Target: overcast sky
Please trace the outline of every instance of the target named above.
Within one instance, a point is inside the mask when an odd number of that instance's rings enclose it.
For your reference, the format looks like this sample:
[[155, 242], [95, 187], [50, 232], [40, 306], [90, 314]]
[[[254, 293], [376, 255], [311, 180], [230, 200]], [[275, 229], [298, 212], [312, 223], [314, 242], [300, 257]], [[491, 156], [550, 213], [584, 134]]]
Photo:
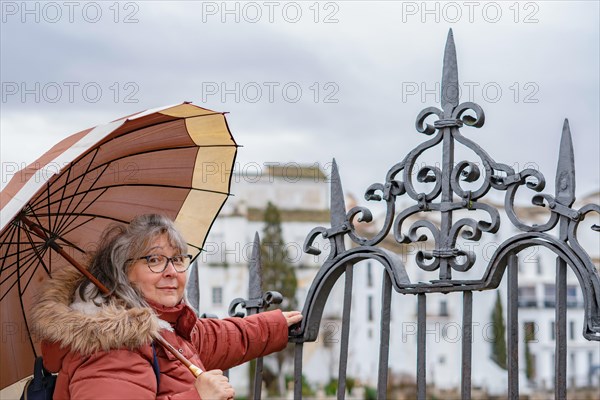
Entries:
[[[483, 107], [487, 121], [481, 129], [463, 128], [463, 134], [479, 143], [494, 159], [519, 169], [539, 168], [548, 180], [547, 192], [553, 193], [555, 168], [563, 119], [569, 117], [574, 140], [579, 197], [599, 188], [600, 163], [599, 116], [599, 1], [471, 2], [389, 2], [385, 1], [289, 2], [172, 2], [150, 1], [124, 2], [37, 2], [3, 1], [1, 32], [1, 143], [2, 187], [16, 170], [34, 160], [58, 141], [70, 134], [141, 110], [186, 101], [218, 111], [229, 111], [228, 121], [240, 148], [238, 170], [244, 175], [269, 162], [318, 164], [329, 174], [331, 158], [337, 158], [345, 189], [360, 198], [370, 184], [383, 181], [387, 170], [427, 137], [415, 131], [415, 118], [424, 107], [440, 106], [435, 90], [441, 78], [443, 51], [449, 27], [454, 31], [463, 101], [474, 101]], [[440, 153], [431, 154], [428, 162], [442, 162]], [[464, 153], [470, 161], [478, 161], [472, 154]]]

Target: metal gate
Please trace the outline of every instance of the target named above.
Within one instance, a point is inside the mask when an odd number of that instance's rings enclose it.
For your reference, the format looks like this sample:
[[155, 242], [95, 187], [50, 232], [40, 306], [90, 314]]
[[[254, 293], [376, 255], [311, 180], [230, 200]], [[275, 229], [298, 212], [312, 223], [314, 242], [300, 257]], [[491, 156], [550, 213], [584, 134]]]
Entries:
[[[384, 266], [380, 328], [378, 398], [386, 398], [390, 336], [390, 313], [392, 292], [417, 295], [417, 397], [426, 399], [426, 296], [432, 293], [463, 293], [461, 387], [462, 399], [471, 399], [473, 291], [497, 289], [506, 271], [508, 308], [507, 328], [508, 397], [517, 400], [519, 393], [517, 253], [533, 246], [544, 246], [556, 255], [555, 353], [555, 399], [567, 398], [567, 268], [571, 268], [578, 280], [584, 299], [584, 317], [583, 335], [587, 340], [600, 341], [600, 276], [590, 257], [577, 240], [578, 226], [588, 213], [600, 213], [600, 205], [590, 204], [578, 209], [571, 208], [575, 200], [574, 157], [568, 121], [564, 121], [556, 177], [556, 192], [554, 196], [541, 193], [545, 186], [545, 178], [538, 170], [528, 169], [518, 172], [509, 166], [495, 161], [478, 145], [461, 134], [460, 129], [465, 126], [479, 128], [484, 125], [484, 112], [480, 106], [471, 102], [459, 103], [457, 63], [453, 36], [450, 30], [445, 48], [441, 90], [441, 109], [429, 107], [420, 112], [416, 121], [416, 131], [431, 137], [410, 152], [388, 171], [384, 182], [371, 185], [364, 196], [367, 200], [384, 202], [387, 212], [380, 231], [371, 238], [361, 237], [353, 221], [372, 222], [372, 213], [368, 208], [356, 207], [347, 212], [337, 167], [334, 162], [331, 180], [331, 228], [318, 227], [312, 230], [305, 241], [304, 251], [310, 254], [321, 253], [312, 243], [320, 236], [330, 241], [330, 253], [318, 272], [309, 290], [303, 311], [304, 319], [301, 326], [291, 331], [290, 342], [295, 343], [294, 382], [294, 399], [302, 399], [302, 367], [303, 344], [317, 340], [324, 308], [334, 285], [343, 274], [345, 281], [338, 378], [338, 400], [345, 397], [354, 266], [362, 260], [373, 260]], [[504, 208], [510, 223], [520, 232], [501, 243], [489, 261], [481, 280], [463, 280], [452, 277], [467, 271], [475, 264], [476, 254], [457, 247], [458, 236], [478, 242], [483, 234], [497, 233], [501, 222], [499, 210], [481, 200], [492, 189], [504, 193]], [[398, 245], [431, 240], [436, 244], [432, 251], [420, 250], [414, 255], [417, 266], [426, 271], [439, 271], [439, 279], [423, 283], [411, 283], [400, 257], [378, 246], [391, 232]], [[548, 221], [540, 225], [530, 225], [520, 220], [515, 209], [515, 193], [524, 187], [539, 193], [530, 199], [536, 206], [548, 206], [550, 213]], [[253, 278], [259, 271], [260, 262], [256, 253], [251, 271], [251, 300], [238, 299], [232, 304], [231, 314], [239, 304], [257, 313], [275, 299], [271, 294], [260, 296], [260, 282]], [[423, 166], [414, 174], [417, 159], [424, 151], [441, 146], [442, 163]], [[465, 146], [477, 155], [479, 162], [455, 160], [455, 145]], [[487, 220], [466, 217], [454, 222], [453, 213], [477, 211], [487, 214]], [[396, 211], [396, 200], [402, 196], [412, 199], [415, 205]], [[441, 223], [435, 224], [424, 216], [428, 213], [439, 213]], [[418, 191], [414, 180], [434, 187], [427, 192]], [[463, 183], [480, 182], [475, 190], [463, 188]], [[260, 363], [256, 370], [255, 383], [262, 381]], [[255, 384], [254, 398], [260, 398], [260, 384]], [[353, 241], [353, 248], [345, 249], [345, 237]], [[407, 229], [404, 224], [409, 217], [416, 220]], [[426, 122], [427, 117], [437, 118], [432, 125]], [[591, 229], [600, 232], [600, 226], [594, 224]], [[558, 235], [549, 232], [558, 226]]]

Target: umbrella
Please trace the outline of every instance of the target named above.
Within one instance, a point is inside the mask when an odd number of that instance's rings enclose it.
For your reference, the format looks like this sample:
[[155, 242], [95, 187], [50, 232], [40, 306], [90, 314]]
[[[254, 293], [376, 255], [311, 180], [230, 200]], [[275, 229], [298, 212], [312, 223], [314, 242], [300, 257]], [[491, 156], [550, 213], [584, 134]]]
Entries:
[[30, 374], [39, 348], [32, 338], [27, 314], [42, 283], [56, 270], [75, 263], [86, 264], [86, 254], [95, 249], [95, 244], [106, 227], [115, 222], [127, 223], [136, 216], [145, 213], [160, 213], [173, 219], [188, 242], [190, 254], [197, 258], [211, 226], [229, 194], [231, 173], [236, 154], [237, 146], [229, 130], [224, 114], [185, 103], [131, 115], [104, 125], [82, 131], [64, 139], [32, 164], [15, 174], [0, 195], [0, 308], [2, 323], [2, 340], [0, 344], [0, 390]]

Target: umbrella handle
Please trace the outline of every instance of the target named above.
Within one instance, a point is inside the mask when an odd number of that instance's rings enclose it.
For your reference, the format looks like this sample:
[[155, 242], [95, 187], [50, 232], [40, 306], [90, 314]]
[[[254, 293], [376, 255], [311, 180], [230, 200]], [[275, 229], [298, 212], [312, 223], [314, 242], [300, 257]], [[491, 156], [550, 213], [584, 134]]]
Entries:
[[[63, 250], [61, 246], [52, 240], [49, 240], [47, 235], [41, 227], [31, 221], [24, 215], [20, 215], [20, 219], [29, 229], [48, 242], [49, 247], [57, 252], [91, 281], [104, 294], [108, 294], [109, 290], [91, 274], [91, 273], [72, 257]], [[157, 334], [156, 340], [167, 350], [170, 352], [192, 372], [192, 374], [196, 377], [203, 373], [203, 370], [193, 364], [159, 334]]]
[[156, 339], [164, 348], [170, 352], [189, 369], [192, 374], [196, 377], [200, 376], [204, 371], [195, 365], [186, 358], [176, 349], [159, 334], [157, 334]]

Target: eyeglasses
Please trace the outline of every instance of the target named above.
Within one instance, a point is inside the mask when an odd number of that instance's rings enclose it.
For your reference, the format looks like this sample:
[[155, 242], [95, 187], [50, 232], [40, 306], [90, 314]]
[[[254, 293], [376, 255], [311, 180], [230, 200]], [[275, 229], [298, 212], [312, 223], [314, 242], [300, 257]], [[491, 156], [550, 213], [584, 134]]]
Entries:
[[[161, 273], [166, 270], [166, 269], [170, 260], [177, 273], [185, 272], [189, 267], [192, 256], [188, 254], [182, 255], [176, 255], [172, 257], [168, 257], [163, 255], [152, 255], [144, 256], [137, 259], [141, 260], [145, 259], [150, 270], [155, 273]], [[128, 261], [133, 261], [133, 259], [129, 259]]]

